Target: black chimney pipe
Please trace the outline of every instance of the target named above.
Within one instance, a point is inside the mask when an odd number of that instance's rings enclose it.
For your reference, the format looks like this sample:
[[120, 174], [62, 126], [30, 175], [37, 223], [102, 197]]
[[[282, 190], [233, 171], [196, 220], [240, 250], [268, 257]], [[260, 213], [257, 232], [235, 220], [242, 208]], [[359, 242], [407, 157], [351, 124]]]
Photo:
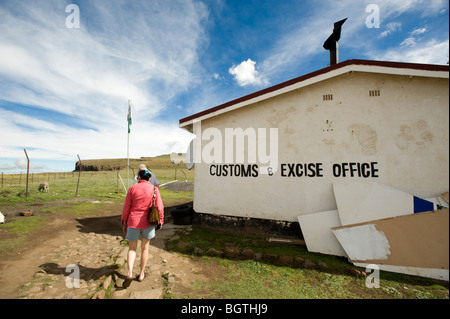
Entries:
[[335, 64], [339, 62], [338, 53], [338, 42], [340, 38], [341, 30], [343, 23], [348, 19], [346, 18], [344, 19], [334, 23], [334, 27], [333, 32], [329, 37], [324, 43], [323, 46], [325, 50], [329, 50], [330, 52], [330, 66]]

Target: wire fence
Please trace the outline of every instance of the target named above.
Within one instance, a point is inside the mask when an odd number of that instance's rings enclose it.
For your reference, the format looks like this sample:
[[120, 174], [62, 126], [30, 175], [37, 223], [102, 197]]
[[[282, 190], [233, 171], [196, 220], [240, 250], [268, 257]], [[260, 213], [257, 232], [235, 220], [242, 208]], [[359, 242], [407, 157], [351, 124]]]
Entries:
[[[121, 196], [127, 193], [127, 189], [135, 183], [135, 177], [134, 170], [130, 169], [129, 173], [125, 170], [91, 171], [49, 172], [30, 172], [27, 179], [27, 173], [6, 174], [0, 171], [0, 200], [14, 200], [25, 197], [32, 200], [53, 197], [57, 199], [61, 199], [73, 197], [87, 197], [100, 194], [107, 196], [116, 194]], [[194, 181], [194, 171], [185, 171], [178, 169], [175, 172], [173, 168], [158, 168], [153, 171], [161, 184], [175, 180]], [[43, 188], [39, 187], [41, 183], [47, 183], [48, 187]]]
[[[32, 183], [55, 181], [57, 180], [76, 177], [78, 176], [78, 172], [48, 172], [44, 173], [29, 173], [29, 182]], [[27, 175], [26, 173], [10, 174], [6, 174], [2, 171], [1, 176], [0, 186], [1, 188], [17, 186], [22, 186], [26, 185], [26, 181]]]

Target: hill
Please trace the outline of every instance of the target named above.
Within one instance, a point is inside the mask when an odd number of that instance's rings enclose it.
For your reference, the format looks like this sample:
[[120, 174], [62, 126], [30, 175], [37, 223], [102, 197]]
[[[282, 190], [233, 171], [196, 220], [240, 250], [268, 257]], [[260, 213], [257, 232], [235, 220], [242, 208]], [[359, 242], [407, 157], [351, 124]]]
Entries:
[[[118, 159], [98, 159], [82, 160], [82, 171], [101, 171], [124, 170], [127, 168], [127, 158], [120, 158]], [[145, 164], [150, 170], [154, 169], [169, 168], [174, 168], [175, 164], [171, 163], [170, 154], [153, 157], [130, 158], [129, 161], [130, 169], [136, 171], [140, 163], [141, 164]], [[75, 171], [80, 171], [80, 161], [77, 161], [75, 165]], [[185, 163], [181, 163], [179, 167], [182, 168], [186, 168]]]

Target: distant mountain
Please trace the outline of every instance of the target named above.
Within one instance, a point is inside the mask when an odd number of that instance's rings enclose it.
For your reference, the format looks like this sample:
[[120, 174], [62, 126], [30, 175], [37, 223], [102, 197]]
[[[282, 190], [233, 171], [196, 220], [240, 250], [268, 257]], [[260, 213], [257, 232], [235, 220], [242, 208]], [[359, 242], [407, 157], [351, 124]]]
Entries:
[[[118, 159], [98, 159], [82, 160], [82, 171], [103, 171], [122, 170], [126, 170], [127, 166], [127, 158], [120, 158]], [[173, 168], [175, 164], [172, 163], [169, 154], [152, 157], [130, 158], [129, 161], [130, 169], [133, 171], [137, 171], [138, 166], [141, 164], [145, 164], [149, 170], [163, 168]], [[75, 162], [75, 167], [74, 171], [80, 171], [80, 161]], [[179, 167], [182, 168], [186, 168], [185, 163], [181, 163]]]

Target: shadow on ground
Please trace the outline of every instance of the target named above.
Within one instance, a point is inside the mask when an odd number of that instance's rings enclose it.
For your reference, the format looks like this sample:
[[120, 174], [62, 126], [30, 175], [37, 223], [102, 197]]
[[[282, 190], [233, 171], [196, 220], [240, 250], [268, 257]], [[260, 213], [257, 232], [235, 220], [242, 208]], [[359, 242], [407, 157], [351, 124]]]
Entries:
[[80, 232], [85, 233], [90, 233], [92, 232], [98, 234], [103, 234], [115, 236], [121, 236], [122, 232], [120, 224], [121, 222], [121, 215], [116, 216], [96, 217], [82, 218], [78, 218], [75, 220], [79, 223], [76, 226]]
[[[87, 281], [91, 280], [97, 280], [103, 276], [107, 276], [111, 274], [116, 272], [117, 268], [117, 265], [105, 266], [94, 268], [87, 267], [80, 265], [76, 265], [79, 269], [75, 271], [77, 271], [80, 279]], [[73, 274], [75, 267], [62, 267], [55, 263], [44, 263], [38, 267], [47, 274], [60, 275], [70, 276], [68, 275]]]

